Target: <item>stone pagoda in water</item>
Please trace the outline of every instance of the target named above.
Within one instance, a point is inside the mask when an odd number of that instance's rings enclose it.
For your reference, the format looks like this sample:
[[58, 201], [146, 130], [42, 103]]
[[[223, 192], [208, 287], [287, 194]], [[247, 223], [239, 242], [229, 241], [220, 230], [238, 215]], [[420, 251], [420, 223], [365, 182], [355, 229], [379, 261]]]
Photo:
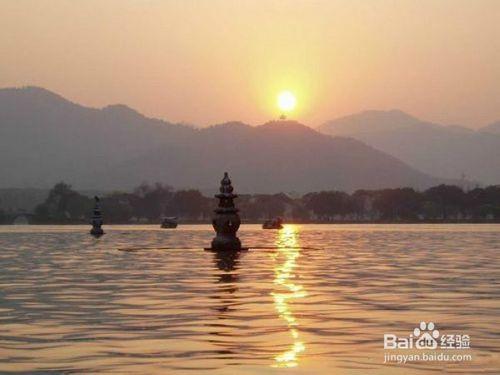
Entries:
[[212, 222], [214, 229], [216, 232], [216, 236], [212, 241], [211, 246], [212, 247], [206, 250], [219, 251], [232, 251], [247, 250], [243, 248], [239, 239], [236, 235], [241, 222], [238, 214], [238, 210], [235, 206], [233, 200], [238, 196], [233, 193], [233, 188], [227, 172], [225, 172], [222, 180], [221, 181], [220, 193], [215, 195], [215, 196], [219, 201], [218, 207], [214, 210], [215, 214]]
[[99, 198], [96, 196], [94, 197], [95, 201], [95, 204], [91, 221], [92, 229], [90, 230], [90, 234], [94, 236], [100, 236], [104, 234], [104, 232], [102, 228], [103, 220], [102, 214], [100, 206], [100, 202]]

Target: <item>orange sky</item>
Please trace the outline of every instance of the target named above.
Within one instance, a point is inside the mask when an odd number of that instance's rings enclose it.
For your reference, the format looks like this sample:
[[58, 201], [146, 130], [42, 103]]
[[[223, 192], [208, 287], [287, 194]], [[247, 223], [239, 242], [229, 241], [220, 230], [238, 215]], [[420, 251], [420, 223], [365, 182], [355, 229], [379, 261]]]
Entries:
[[99, 107], [114, 103], [124, 103], [149, 116], [204, 125], [236, 120], [257, 124], [279, 116], [274, 97], [280, 89], [288, 89], [296, 93], [298, 104], [292, 117], [313, 127], [329, 119], [367, 109], [401, 109], [427, 120], [478, 127], [500, 119], [500, 0], [385, 0], [306, 1], [128, 0], [10, 0], [5, 0], [0, 3], [1, 34], [0, 87], [34, 85], [45, 87], [79, 103]]

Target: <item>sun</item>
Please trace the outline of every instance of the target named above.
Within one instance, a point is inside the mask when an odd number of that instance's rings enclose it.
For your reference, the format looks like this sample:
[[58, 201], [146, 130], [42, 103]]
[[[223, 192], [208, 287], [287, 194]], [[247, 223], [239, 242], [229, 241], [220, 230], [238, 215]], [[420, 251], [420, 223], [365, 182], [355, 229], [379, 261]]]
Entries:
[[296, 98], [294, 94], [292, 92], [288, 91], [283, 91], [278, 94], [277, 101], [277, 102], [279, 109], [283, 112], [289, 112], [293, 110], [295, 108], [296, 104]]

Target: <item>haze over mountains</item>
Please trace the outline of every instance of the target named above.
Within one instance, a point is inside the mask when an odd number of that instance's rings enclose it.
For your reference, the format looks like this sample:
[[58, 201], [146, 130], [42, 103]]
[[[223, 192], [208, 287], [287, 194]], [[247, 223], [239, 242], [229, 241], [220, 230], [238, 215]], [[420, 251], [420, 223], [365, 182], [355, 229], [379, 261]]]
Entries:
[[423, 188], [447, 181], [423, 173], [392, 156], [350, 138], [327, 136], [294, 121], [276, 121], [255, 127], [239, 123], [231, 123], [200, 129], [148, 118], [123, 105], [114, 105], [99, 109], [83, 107], [44, 89], [30, 87], [19, 89], [0, 89], [0, 172], [2, 176], [0, 187], [50, 187], [61, 179], [80, 189], [129, 189], [145, 181], [167, 183], [177, 188], [212, 189], [217, 186], [223, 172], [229, 170], [239, 192], [304, 192], [336, 189], [350, 191], [361, 188], [378, 188], [404, 186]]
[[367, 111], [330, 121], [319, 127], [318, 130], [329, 135], [350, 137], [360, 140], [377, 149], [392, 155], [413, 167], [431, 175], [449, 178], [460, 179], [464, 175], [466, 179], [479, 182], [483, 184], [500, 184], [500, 122], [492, 124], [476, 131], [471, 129], [459, 126], [445, 126], [423, 121], [397, 110], [390, 111]]

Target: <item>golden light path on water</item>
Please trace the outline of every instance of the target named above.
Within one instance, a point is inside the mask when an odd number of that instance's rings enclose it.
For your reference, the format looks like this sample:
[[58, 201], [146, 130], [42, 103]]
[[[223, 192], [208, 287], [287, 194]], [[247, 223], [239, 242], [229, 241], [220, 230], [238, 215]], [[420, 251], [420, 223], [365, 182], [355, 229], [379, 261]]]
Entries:
[[[292, 343], [289, 350], [279, 354], [274, 357], [275, 361], [272, 366], [275, 367], [296, 367], [298, 364], [298, 355], [305, 351], [305, 345], [300, 339], [298, 327], [299, 324], [293, 313], [289, 303], [293, 300], [305, 297], [307, 294], [303, 287], [294, 282], [295, 278], [294, 270], [297, 265], [297, 260], [300, 256], [300, 250], [298, 238], [298, 227], [291, 225], [286, 225], [283, 229], [278, 232], [278, 236], [276, 242], [277, 248], [276, 252], [272, 254], [273, 260], [277, 263], [274, 269], [275, 277], [273, 282], [277, 287], [277, 291], [271, 293], [274, 299], [275, 307], [280, 316], [286, 323], [292, 339]], [[283, 289], [284, 287], [285, 291], [279, 291]]]

